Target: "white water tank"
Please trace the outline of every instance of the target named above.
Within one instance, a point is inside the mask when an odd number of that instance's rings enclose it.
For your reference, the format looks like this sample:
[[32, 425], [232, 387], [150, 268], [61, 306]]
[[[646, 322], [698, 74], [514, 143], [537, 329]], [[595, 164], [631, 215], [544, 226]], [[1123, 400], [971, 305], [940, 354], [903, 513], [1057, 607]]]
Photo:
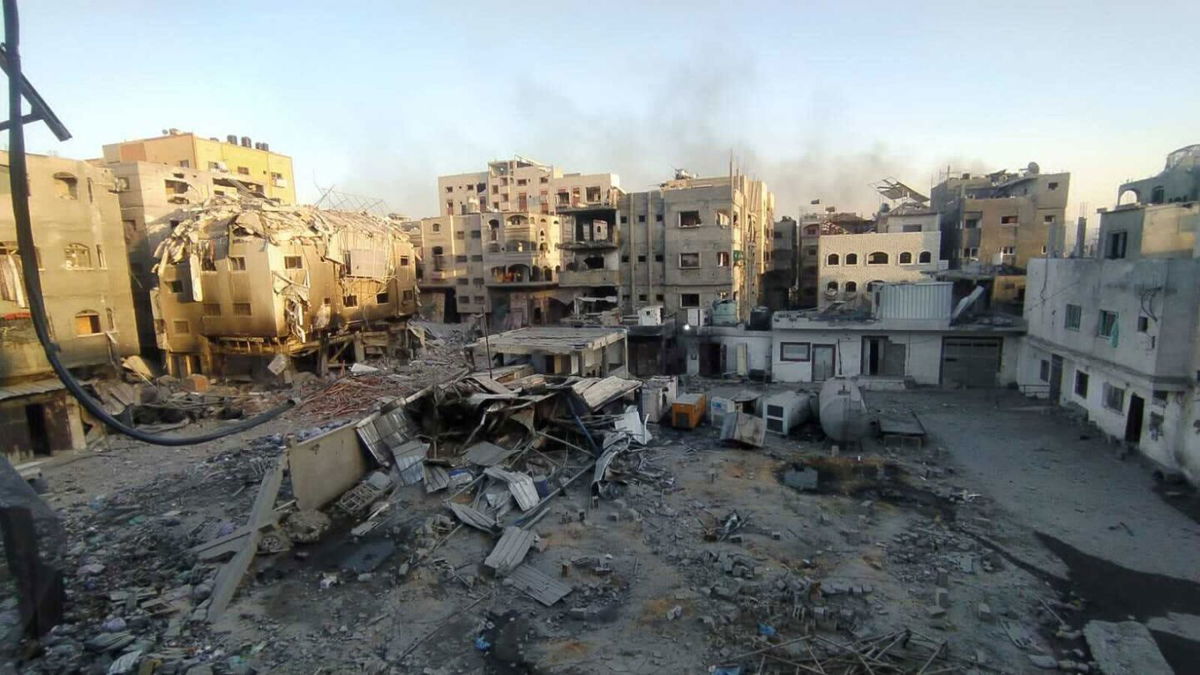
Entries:
[[819, 419], [823, 430], [828, 437], [837, 442], [852, 442], [859, 441], [866, 436], [869, 430], [869, 415], [861, 391], [855, 382], [849, 378], [838, 377], [826, 380], [822, 387], [819, 397]]
[[810, 414], [809, 393], [787, 391], [774, 394], [764, 399], [763, 412], [767, 431], [773, 433], [786, 436], [792, 429], [806, 421]]

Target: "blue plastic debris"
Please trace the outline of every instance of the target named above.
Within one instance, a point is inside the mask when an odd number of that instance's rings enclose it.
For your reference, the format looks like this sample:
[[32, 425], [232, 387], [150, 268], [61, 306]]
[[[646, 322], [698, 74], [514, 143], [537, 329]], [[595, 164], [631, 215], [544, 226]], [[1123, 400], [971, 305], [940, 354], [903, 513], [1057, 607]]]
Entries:
[[740, 666], [717, 666], [711, 671], [713, 675], [741, 675], [742, 670]]
[[770, 637], [776, 635], [776, 629], [772, 626], [762, 623], [758, 623], [758, 632], [760, 636]]
[[475, 647], [480, 651], [486, 651], [490, 649], [492, 645], [482, 636], [478, 636], [474, 642]]

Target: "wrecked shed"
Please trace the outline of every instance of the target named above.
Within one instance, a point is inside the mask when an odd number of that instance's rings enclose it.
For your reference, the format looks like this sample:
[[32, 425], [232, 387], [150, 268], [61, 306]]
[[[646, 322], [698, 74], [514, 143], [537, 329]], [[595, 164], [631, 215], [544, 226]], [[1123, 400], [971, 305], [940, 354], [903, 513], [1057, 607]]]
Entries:
[[535, 326], [509, 331], [481, 339], [474, 346], [475, 354], [482, 353], [502, 365], [517, 363], [529, 363], [537, 373], [549, 375], [570, 375], [586, 377], [623, 376], [628, 374], [627, 334], [624, 329], [612, 327]]

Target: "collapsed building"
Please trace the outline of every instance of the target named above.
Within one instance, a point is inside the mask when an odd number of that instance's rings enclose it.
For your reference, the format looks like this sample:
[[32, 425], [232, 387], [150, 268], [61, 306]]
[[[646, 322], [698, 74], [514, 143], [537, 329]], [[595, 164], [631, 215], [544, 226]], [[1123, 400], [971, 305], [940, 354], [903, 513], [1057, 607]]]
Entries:
[[406, 319], [417, 310], [416, 257], [408, 237], [391, 222], [365, 213], [326, 211], [304, 206], [281, 206], [261, 198], [244, 195], [238, 198], [218, 196], [183, 212], [178, 223], [156, 251], [158, 287], [152, 294], [156, 335], [168, 373], [178, 376], [196, 373], [266, 377], [287, 376], [289, 359], [322, 372], [345, 365], [348, 348], [355, 362], [363, 359], [369, 348], [387, 354], [406, 347]]

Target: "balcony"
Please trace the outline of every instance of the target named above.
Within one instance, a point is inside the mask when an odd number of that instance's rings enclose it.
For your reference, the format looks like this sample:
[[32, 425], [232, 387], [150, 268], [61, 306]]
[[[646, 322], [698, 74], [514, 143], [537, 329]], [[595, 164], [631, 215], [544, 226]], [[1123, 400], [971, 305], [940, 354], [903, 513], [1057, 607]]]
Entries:
[[560, 243], [559, 247], [564, 250], [610, 250], [618, 248], [619, 242], [614, 240], [601, 239], [599, 240], [581, 240], [565, 241]]
[[576, 271], [564, 270], [560, 273], [558, 282], [560, 287], [586, 287], [617, 286], [621, 285], [621, 271], [616, 269], [587, 269]]
[[493, 266], [485, 284], [490, 287], [551, 287], [558, 283], [555, 272], [550, 266], [540, 266], [518, 263], [505, 266]]

